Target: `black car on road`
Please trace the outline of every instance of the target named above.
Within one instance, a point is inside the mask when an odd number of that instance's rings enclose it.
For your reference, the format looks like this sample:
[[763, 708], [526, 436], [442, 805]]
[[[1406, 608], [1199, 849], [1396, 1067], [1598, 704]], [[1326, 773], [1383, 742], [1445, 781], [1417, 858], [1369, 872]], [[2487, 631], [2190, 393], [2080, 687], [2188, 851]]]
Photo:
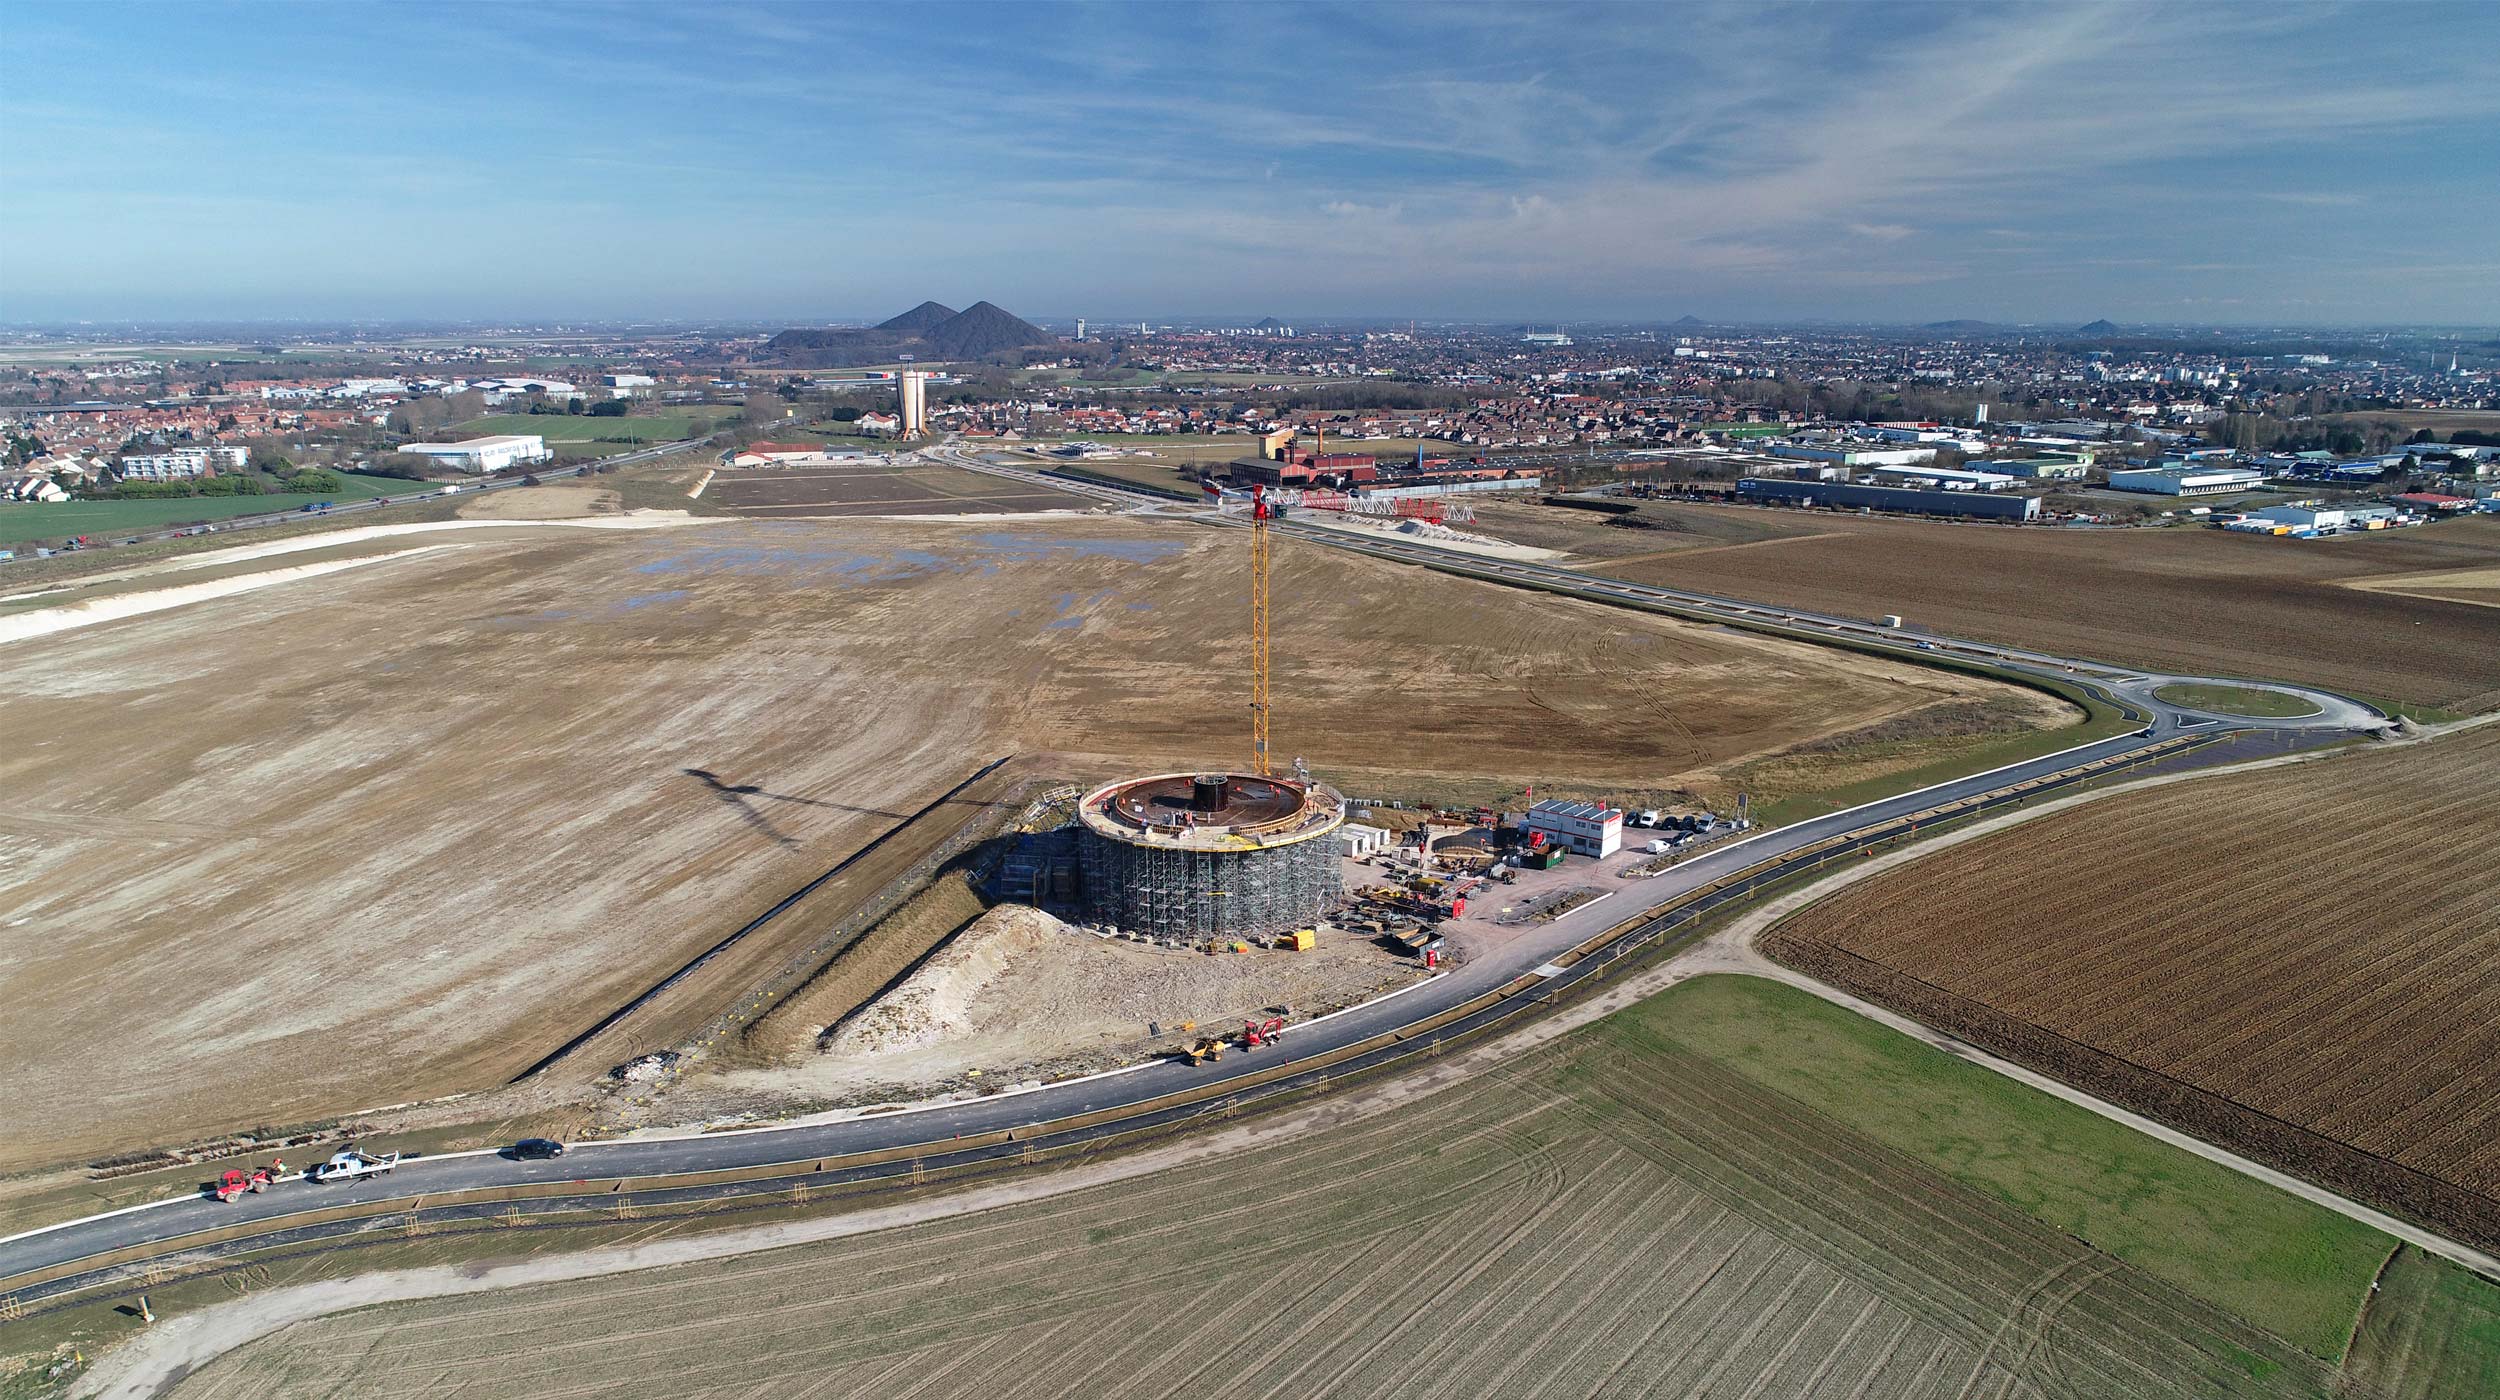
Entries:
[[563, 1156], [567, 1150], [565, 1144], [549, 1139], [532, 1137], [521, 1140], [508, 1149], [509, 1155], [519, 1160], [550, 1159]]

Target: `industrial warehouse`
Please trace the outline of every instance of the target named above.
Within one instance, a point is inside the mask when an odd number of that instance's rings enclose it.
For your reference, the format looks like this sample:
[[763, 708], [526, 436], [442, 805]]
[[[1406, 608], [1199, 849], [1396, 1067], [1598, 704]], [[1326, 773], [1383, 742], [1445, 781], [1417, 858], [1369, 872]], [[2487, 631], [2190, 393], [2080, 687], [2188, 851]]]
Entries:
[[1966, 489], [1926, 489], [1836, 482], [1745, 477], [1735, 484], [1738, 499], [1804, 506], [1859, 507], [1904, 513], [2031, 521], [2040, 519], [2040, 497]]

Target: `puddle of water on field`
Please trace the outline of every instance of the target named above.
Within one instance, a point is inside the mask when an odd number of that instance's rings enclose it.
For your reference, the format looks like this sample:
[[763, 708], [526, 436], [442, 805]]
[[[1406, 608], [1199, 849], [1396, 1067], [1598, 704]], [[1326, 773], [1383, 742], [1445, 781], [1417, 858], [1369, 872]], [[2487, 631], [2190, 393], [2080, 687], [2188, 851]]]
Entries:
[[786, 578], [815, 582], [880, 582], [937, 572], [960, 571], [967, 566], [965, 561], [952, 561], [926, 551], [910, 550], [871, 552], [820, 546], [724, 546], [699, 549], [638, 565], [637, 572], [645, 574], [721, 574]]
[[1080, 598], [1076, 593], [1061, 593], [1055, 598], [1056, 617], [1044, 625], [1044, 630], [1080, 630], [1085, 623], [1087, 610], [1113, 599], [1113, 595], [1108, 589]]
[[997, 553], [1003, 559], [1015, 561], [1062, 557], [1107, 558], [1134, 563], [1154, 563], [1171, 557], [1186, 548], [1182, 541], [1158, 539], [1125, 539], [1018, 535], [1012, 532], [989, 532], [974, 536], [974, 542]]
[[685, 589], [671, 589], [657, 592], [635, 595], [624, 600], [618, 607], [627, 610], [679, 601], [691, 596], [690, 591]]
[[568, 609], [548, 609], [536, 613], [499, 615], [486, 619], [486, 625], [504, 629], [519, 629], [566, 621], [575, 618], [578, 614]]
[[726, 574], [840, 584], [889, 582], [942, 573], [993, 574], [1001, 565], [1079, 559], [1107, 559], [1145, 565], [1172, 557], [1186, 548], [1185, 542], [1172, 540], [1034, 536], [990, 531], [970, 538], [971, 550], [957, 556], [906, 548], [881, 550], [855, 549], [814, 543], [803, 545], [716, 546], [695, 549], [639, 565], [636, 572], [657, 575]]

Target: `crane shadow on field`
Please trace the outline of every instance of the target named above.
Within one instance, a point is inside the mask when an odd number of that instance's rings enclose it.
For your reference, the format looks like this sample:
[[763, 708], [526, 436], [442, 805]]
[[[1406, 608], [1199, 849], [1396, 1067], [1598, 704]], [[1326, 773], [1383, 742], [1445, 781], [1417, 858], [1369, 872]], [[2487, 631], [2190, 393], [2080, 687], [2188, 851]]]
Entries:
[[777, 826], [757, 802], [778, 802], [900, 821], [901, 814], [881, 809], [771, 792], [756, 784], [730, 784], [710, 770], [690, 767], [680, 771], [698, 780], [719, 799], [736, 810], [746, 823], [784, 847], [797, 847], [800, 843]]

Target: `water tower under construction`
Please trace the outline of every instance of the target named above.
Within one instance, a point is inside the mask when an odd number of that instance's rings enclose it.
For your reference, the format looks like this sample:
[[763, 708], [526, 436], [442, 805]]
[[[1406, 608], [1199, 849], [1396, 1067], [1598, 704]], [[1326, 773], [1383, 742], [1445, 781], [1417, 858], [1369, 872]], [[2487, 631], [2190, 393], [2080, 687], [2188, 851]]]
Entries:
[[1183, 773], [1124, 780], [1088, 792], [1079, 806], [1079, 873], [1087, 917], [1161, 941], [1184, 943], [1262, 939], [1312, 926], [1343, 894], [1337, 843], [1331, 836], [1345, 821], [1345, 799], [1333, 789], [1318, 782], [1234, 773]]

